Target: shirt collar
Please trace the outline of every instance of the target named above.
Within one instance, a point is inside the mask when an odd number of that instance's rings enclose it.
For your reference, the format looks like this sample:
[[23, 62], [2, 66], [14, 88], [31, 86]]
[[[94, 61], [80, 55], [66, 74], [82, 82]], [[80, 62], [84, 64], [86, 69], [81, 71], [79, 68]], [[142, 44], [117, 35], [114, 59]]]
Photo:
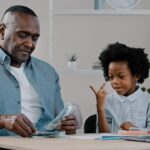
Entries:
[[[9, 65], [11, 61], [10, 58], [1, 47], [0, 50], [0, 63], [3, 64], [7, 62], [9, 62]], [[30, 56], [26, 63], [24, 63], [25, 65], [23, 66], [28, 67], [26, 66], [30, 65], [31, 61], [31, 57]]]
[[8, 55], [6, 54], [2, 48], [0, 48], [0, 63], [3, 64], [4, 64], [4, 62], [9, 60], [10, 62], [10, 59]]
[[116, 92], [114, 92], [114, 95], [117, 99], [118, 100], [121, 102], [125, 102], [123, 101], [128, 100], [131, 102], [135, 102], [133, 101], [137, 100], [138, 97], [141, 96], [142, 92], [141, 88], [139, 87], [135, 92], [128, 96], [124, 96], [120, 95]]

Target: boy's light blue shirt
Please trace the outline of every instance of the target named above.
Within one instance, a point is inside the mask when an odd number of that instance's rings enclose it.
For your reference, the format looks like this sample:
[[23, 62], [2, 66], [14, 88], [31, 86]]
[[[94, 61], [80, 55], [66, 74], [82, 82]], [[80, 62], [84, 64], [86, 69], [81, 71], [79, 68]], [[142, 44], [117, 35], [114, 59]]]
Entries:
[[[58, 113], [63, 109], [64, 105], [63, 101], [61, 97], [60, 91], [59, 78], [57, 74], [53, 68], [47, 63], [38, 59], [31, 57], [26, 64], [25, 67], [24, 71], [27, 77], [27, 78], [31, 83], [37, 92], [38, 94], [43, 107], [43, 112], [41, 117], [37, 123], [36, 126], [37, 130], [42, 131], [46, 130], [44, 129], [45, 125], [55, 118]], [[20, 114], [21, 112], [21, 98], [20, 87], [17, 81], [10, 71], [10, 58], [4, 53], [2, 49], [0, 49], [0, 87], [1, 85], [0, 92], [0, 113], [1, 115], [6, 114]], [[8, 131], [4, 129], [0, 129], [0, 135], [13, 135], [13, 133]]]
[[108, 121], [111, 132], [116, 133], [117, 133], [120, 128], [120, 126], [123, 122], [130, 121], [138, 128], [142, 129], [146, 129], [150, 130], [150, 96], [147, 92], [143, 92], [140, 87], [139, 89], [132, 94], [126, 97], [124, 96], [119, 95], [115, 92], [112, 94], [108, 95], [106, 105], [105, 112], [106, 110], [107, 121]]

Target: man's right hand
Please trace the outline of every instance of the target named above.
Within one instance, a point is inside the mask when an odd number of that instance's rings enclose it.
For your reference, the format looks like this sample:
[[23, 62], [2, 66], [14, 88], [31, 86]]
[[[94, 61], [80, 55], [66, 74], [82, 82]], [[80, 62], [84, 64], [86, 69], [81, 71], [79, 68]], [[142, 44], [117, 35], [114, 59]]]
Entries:
[[2, 128], [4, 128], [10, 131], [14, 132], [19, 135], [25, 137], [31, 137], [33, 133], [35, 133], [36, 130], [35, 129], [31, 121], [23, 114], [18, 114], [20, 115], [1, 115], [0, 118], [0, 122], [2, 126]]

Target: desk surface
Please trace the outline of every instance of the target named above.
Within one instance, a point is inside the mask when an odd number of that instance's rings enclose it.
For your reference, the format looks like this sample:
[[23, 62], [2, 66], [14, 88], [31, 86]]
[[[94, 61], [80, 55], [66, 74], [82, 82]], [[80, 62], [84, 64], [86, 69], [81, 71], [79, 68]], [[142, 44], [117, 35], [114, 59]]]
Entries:
[[121, 140], [117, 140], [111, 141], [113, 140], [106, 141], [94, 140], [76, 139], [57, 138], [44, 138], [40, 137], [34, 138], [30, 138], [12, 137], [0, 137], [0, 148], [4, 148], [16, 150], [102, 150], [126, 150], [148, 150], [150, 149], [150, 145], [149, 143], [135, 142]]

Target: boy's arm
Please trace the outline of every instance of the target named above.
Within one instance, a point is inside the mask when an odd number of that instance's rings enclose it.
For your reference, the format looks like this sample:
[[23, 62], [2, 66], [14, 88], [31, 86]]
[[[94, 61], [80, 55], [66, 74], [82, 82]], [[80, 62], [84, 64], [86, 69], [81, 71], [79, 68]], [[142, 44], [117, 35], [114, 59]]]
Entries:
[[147, 112], [147, 116], [146, 123], [146, 127], [150, 132], [150, 101], [149, 103], [148, 109]]
[[97, 108], [98, 116], [98, 122], [99, 132], [102, 133], [106, 133], [110, 132], [109, 126], [106, 118], [106, 114], [104, 109], [101, 109]]
[[106, 97], [107, 94], [104, 88], [105, 84], [103, 84], [97, 92], [91, 85], [90, 87], [94, 93], [96, 97], [97, 104], [98, 120], [99, 132], [104, 133], [110, 132], [109, 127], [106, 116], [105, 109], [104, 111], [105, 107]]

